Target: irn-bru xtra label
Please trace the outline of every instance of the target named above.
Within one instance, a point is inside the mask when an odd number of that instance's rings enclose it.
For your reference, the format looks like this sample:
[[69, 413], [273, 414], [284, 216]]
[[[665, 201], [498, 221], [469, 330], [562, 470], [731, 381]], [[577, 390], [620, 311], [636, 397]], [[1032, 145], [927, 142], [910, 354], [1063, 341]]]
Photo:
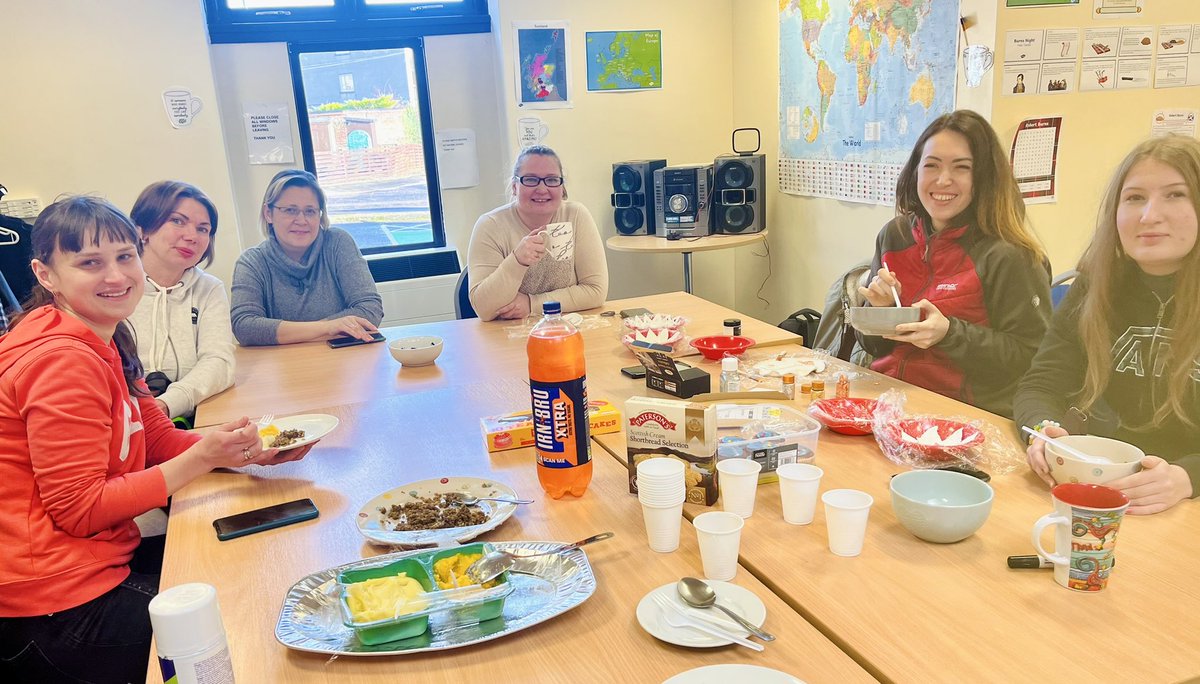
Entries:
[[586, 377], [563, 382], [542, 382], [530, 379], [535, 445], [539, 465], [552, 468], [568, 468], [588, 463], [590, 459], [590, 446], [586, 388]]

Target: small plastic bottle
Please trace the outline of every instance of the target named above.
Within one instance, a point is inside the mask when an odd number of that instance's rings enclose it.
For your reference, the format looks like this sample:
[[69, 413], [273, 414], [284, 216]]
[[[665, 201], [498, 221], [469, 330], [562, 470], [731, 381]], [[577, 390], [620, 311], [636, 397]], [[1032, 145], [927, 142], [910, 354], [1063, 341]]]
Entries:
[[783, 393], [787, 396], [788, 399], [794, 400], [796, 391], [795, 376], [793, 373], [787, 373], [783, 375], [782, 384]]
[[154, 633], [158, 658], [164, 682], [180, 684], [234, 684], [235, 680], [215, 588], [207, 583], [188, 583], [173, 587], [161, 592], [150, 601], [148, 609]]
[[811, 398], [814, 401], [826, 398], [825, 397], [825, 384], [823, 380], [816, 380], [812, 381]]
[[741, 319], [733, 318], [723, 320], [724, 332], [726, 336], [741, 336]]
[[800, 404], [808, 406], [811, 402], [812, 397], [811, 395], [812, 387], [810, 383], [802, 383], [800, 391]]
[[738, 370], [738, 358], [729, 356], [722, 359], [721, 367], [722, 371], [720, 377], [719, 386], [721, 392], [740, 392], [740, 378]]
[[837, 377], [835, 389], [835, 396], [839, 398], [849, 398], [849, 381], [845, 374], [839, 374]]

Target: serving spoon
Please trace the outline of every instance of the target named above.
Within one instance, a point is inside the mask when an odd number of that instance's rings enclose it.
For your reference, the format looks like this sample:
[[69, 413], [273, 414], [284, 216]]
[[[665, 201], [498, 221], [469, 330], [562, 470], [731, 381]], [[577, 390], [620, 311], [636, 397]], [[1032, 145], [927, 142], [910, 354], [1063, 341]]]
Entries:
[[677, 592], [684, 602], [695, 608], [710, 608], [714, 607], [721, 610], [752, 634], [765, 641], [772, 641], [776, 639], [774, 635], [758, 627], [736, 613], [716, 602], [716, 594], [712, 587], [700, 579], [689, 577], [683, 577], [677, 584]]
[[575, 549], [588, 544], [608, 539], [615, 535], [611, 532], [604, 532], [588, 538], [547, 551], [529, 554], [516, 555], [506, 551], [495, 549], [486, 554], [466, 568], [465, 573], [470, 580], [479, 584], [483, 584], [495, 578], [513, 566], [518, 559], [557, 554]]
[[513, 504], [530, 504], [535, 502], [533, 500], [515, 499], [500, 497], [474, 497], [465, 495], [458, 501], [463, 505], [472, 506], [477, 504], [482, 501], [494, 501]]

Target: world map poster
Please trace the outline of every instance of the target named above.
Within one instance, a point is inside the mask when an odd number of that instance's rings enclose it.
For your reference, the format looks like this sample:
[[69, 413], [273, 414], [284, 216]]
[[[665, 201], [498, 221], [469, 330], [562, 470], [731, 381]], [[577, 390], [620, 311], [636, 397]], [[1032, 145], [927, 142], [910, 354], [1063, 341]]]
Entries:
[[571, 108], [568, 78], [567, 56], [570, 52], [569, 35], [567, 22], [514, 22], [516, 57], [516, 90], [518, 107], [531, 109]]
[[955, 100], [958, 3], [951, 0], [780, 0], [780, 189], [786, 193], [878, 204], [894, 204], [895, 182], [901, 167], [919, 135], [933, 118], [953, 110]]
[[661, 30], [642, 30], [638, 31], [619, 31], [585, 32], [585, 51], [587, 62], [587, 90], [592, 91], [608, 91], [658, 89], [662, 87], [662, 67]]

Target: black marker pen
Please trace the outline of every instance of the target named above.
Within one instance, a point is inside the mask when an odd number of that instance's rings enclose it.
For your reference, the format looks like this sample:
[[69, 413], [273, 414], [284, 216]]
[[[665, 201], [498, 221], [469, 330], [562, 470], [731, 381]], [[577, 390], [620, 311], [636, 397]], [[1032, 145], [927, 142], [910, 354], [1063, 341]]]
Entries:
[[1053, 567], [1053, 563], [1037, 555], [1016, 555], [1007, 557], [1007, 564], [1009, 568], [1018, 569], [1030, 569], [1049, 568]]

